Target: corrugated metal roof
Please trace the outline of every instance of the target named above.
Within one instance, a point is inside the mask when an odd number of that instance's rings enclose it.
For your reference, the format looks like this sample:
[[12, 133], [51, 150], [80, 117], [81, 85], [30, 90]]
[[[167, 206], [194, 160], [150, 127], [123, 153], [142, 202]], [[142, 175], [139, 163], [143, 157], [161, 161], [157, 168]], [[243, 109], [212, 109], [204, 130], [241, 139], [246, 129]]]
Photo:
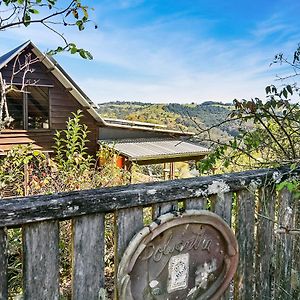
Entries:
[[166, 140], [148, 139], [150, 140], [139, 139], [141, 140], [124, 141], [120, 141], [112, 142], [108, 143], [108, 147], [113, 149], [122, 155], [126, 156], [129, 160], [133, 161], [146, 160], [150, 160], [168, 158], [180, 158], [186, 157], [188, 160], [188, 157], [202, 156], [208, 154], [210, 151], [206, 148], [192, 143], [179, 140], [170, 139]]

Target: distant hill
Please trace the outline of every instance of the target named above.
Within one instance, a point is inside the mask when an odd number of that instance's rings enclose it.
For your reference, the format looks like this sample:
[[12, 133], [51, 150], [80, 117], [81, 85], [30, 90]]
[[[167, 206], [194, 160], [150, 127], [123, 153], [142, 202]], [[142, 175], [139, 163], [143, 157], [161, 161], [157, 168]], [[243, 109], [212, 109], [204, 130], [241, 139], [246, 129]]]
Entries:
[[[209, 101], [199, 104], [178, 104], [174, 103], [166, 104], [155, 104], [139, 102], [125, 102], [118, 101], [112, 102], [102, 103], [98, 105], [98, 112], [102, 117], [106, 117], [146, 122], [166, 125], [171, 128], [176, 129], [195, 132], [199, 132], [200, 128], [205, 128], [210, 127], [224, 121], [232, 109], [232, 105], [218, 102]], [[217, 138], [221, 140], [226, 140], [237, 134], [238, 130], [237, 126], [225, 124], [218, 128], [214, 129], [213, 132], [214, 138]]]

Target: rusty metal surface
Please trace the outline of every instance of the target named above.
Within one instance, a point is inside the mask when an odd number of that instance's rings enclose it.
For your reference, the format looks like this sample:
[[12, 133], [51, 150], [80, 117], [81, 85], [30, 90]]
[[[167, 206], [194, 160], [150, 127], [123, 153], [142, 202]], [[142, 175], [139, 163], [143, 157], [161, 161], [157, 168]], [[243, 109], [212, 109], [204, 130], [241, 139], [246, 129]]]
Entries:
[[135, 300], [154, 299], [160, 300], [191, 299], [218, 299], [226, 289], [236, 270], [238, 258], [238, 249], [236, 240], [233, 233], [226, 223], [215, 214], [205, 211], [190, 211], [178, 216], [168, 214], [159, 218], [160, 225], [154, 223], [137, 234], [130, 244], [121, 261], [118, 276], [118, 285], [121, 299]]

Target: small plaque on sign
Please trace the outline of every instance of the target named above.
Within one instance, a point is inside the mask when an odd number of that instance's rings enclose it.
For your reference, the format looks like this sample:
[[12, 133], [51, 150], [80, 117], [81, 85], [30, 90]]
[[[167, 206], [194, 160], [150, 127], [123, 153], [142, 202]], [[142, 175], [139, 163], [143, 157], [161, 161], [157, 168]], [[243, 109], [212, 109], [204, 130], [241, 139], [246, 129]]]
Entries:
[[172, 256], [169, 261], [169, 265], [168, 269], [169, 273], [168, 284], [168, 293], [187, 288], [189, 271], [189, 253], [184, 253], [186, 254], [175, 255], [177, 256]]
[[117, 278], [118, 289], [121, 300], [146, 300], [151, 299], [155, 300], [204, 299], [218, 299], [227, 288], [236, 270], [238, 259], [238, 248], [236, 239], [230, 227], [216, 214], [206, 211], [191, 210], [179, 215], [169, 214], [161, 216], [158, 222], [153, 223], [139, 232], [130, 243], [120, 263]]

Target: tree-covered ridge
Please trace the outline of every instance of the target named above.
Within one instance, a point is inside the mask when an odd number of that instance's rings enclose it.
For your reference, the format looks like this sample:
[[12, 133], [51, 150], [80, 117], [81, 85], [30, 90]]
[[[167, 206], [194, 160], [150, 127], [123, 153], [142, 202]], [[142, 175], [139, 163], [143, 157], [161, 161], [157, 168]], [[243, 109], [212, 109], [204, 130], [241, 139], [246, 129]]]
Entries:
[[[170, 128], [195, 132], [199, 132], [199, 128], [209, 128], [220, 123], [225, 120], [232, 110], [232, 106], [229, 104], [225, 104], [218, 102], [208, 101], [201, 104], [179, 104], [175, 103], [165, 104], [155, 104], [139, 102], [125, 102], [117, 101], [99, 104], [98, 109], [99, 114], [103, 117], [107, 117], [153, 123], [166, 125]], [[225, 124], [219, 128], [215, 128], [214, 133], [222, 139], [227, 138], [232, 135], [236, 135], [238, 127], [236, 126], [228, 126]]]

